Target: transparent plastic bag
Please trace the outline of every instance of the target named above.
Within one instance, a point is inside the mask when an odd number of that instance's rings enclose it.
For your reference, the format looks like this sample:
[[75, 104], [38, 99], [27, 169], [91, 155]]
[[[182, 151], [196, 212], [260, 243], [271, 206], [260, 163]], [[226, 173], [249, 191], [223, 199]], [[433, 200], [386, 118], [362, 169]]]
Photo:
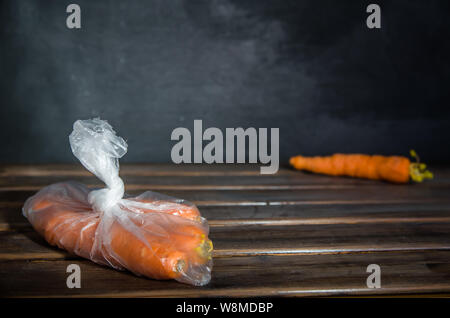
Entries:
[[82, 184], [75, 182], [68, 182], [53, 184], [44, 188], [25, 202], [23, 213], [36, 230], [51, 244], [103, 265], [107, 265], [120, 270], [128, 270], [136, 274], [158, 279], [171, 279], [198, 286], [205, 285], [210, 281], [212, 265], [212, 243], [208, 238], [209, 228], [206, 219], [202, 218], [197, 208], [189, 202], [149, 191], [135, 197], [124, 197], [124, 185], [119, 175], [119, 167], [118, 160], [127, 152], [127, 143], [117, 135], [107, 122], [97, 118], [90, 120], [79, 120], [74, 123], [74, 129], [69, 138], [73, 153], [85, 167], [105, 183], [107, 187], [103, 189], [91, 190]]

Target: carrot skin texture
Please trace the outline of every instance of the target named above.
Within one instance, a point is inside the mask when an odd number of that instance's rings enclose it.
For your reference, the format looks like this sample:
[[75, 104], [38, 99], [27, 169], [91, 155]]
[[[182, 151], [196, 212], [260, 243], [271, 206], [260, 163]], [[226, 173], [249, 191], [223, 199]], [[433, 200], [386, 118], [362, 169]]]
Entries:
[[410, 161], [407, 157], [397, 156], [365, 155], [363, 154], [333, 154], [335, 155], [320, 157], [321, 156], [313, 157], [295, 156], [290, 159], [290, 163], [296, 170], [304, 170], [316, 173], [337, 176], [346, 176], [376, 180], [382, 180], [397, 183], [405, 183], [409, 182], [409, 171]]
[[[197, 219], [198, 221], [201, 216], [199, 210], [194, 206], [178, 206], [178, 207], [174, 209], [173, 207], [172, 209], [168, 208], [160, 212], [182, 217], [188, 219], [196, 221]], [[139, 200], [140, 202], [154, 204], [155, 202], [156, 201], [148, 200]], [[154, 212], [156, 211], [152, 210], [143, 209], [144, 213], [149, 213]]]

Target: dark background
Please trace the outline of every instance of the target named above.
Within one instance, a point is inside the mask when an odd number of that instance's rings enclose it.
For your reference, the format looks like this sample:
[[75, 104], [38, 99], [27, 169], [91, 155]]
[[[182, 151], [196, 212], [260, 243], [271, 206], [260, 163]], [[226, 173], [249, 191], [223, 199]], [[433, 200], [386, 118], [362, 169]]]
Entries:
[[[410, 148], [415, 148], [425, 161], [437, 163], [450, 162], [450, 95], [450, 1], [407, 1], [251, 0], [60, 1], [12, 1], [1, 1], [0, 30], [0, 162], [76, 162], [69, 148], [68, 136], [75, 120], [98, 116], [109, 121], [118, 133], [129, 142], [129, 151], [122, 161], [135, 162], [170, 162], [171, 132], [175, 127], [186, 127], [193, 130], [193, 119], [202, 119], [204, 127], [280, 127], [280, 162], [295, 154], [313, 155], [340, 152], [356, 152], [406, 155]], [[366, 6], [372, 2], [381, 5], [382, 30], [366, 28]], [[81, 7], [82, 30], [66, 28], [66, 5], [77, 2]]]

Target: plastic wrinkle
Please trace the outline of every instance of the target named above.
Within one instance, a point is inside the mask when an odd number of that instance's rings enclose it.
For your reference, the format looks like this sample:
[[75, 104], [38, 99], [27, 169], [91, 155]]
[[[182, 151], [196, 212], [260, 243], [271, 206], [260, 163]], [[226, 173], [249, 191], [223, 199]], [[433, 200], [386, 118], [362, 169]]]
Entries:
[[148, 191], [134, 197], [124, 197], [124, 184], [119, 175], [119, 159], [127, 153], [127, 143], [117, 135], [107, 122], [97, 118], [90, 120], [79, 120], [74, 123], [73, 131], [69, 137], [71, 148], [74, 154], [86, 168], [106, 184], [105, 188], [92, 190], [77, 182], [58, 183], [47, 186], [26, 201], [23, 208], [23, 214], [38, 232], [51, 244], [102, 265], [106, 265], [119, 270], [128, 270], [137, 275], [158, 279], [171, 279], [197, 286], [205, 285], [210, 281], [212, 266], [212, 242], [208, 239], [209, 229], [206, 219], [202, 218], [196, 206], [187, 201]]

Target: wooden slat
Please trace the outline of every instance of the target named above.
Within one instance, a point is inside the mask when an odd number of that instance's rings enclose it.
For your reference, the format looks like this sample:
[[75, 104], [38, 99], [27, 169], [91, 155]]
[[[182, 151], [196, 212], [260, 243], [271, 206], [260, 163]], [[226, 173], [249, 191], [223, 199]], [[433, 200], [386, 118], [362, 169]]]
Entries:
[[[386, 185], [381, 186], [368, 185], [364, 187], [359, 187], [327, 189], [278, 190], [231, 190], [227, 191], [211, 190], [181, 191], [172, 190], [160, 191], [159, 192], [175, 197], [185, 199], [201, 205], [213, 205], [217, 206], [226, 205], [277, 205], [308, 204], [312, 203], [321, 204], [340, 204], [347, 203], [352, 204], [393, 203], [409, 203], [413, 204], [419, 202], [450, 203], [450, 185], [435, 188], [416, 186]], [[23, 202], [29, 197], [35, 194], [35, 191], [6, 191], [0, 191], [0, 203], [5, 202]], [[132, 196], [143, 192], [139, 190], [130, 190], [126, 188], [127, 193]]]
[[[383, 223], [448, 222], [450, 217], [450, 203], [445, 205], [427, 204], [418, 204], [410, 206], [398, 204], [364, 205], [346, 205], [298, 206], [292, 205], [277, 207], [270, 206], [256, 207], [250, 206], [226, 207], [201, 207], [201, 213], [208, 220], [211, 227], [222, 226], [253, 225], [257, 224], [274, 225], [329, 224], [360, 224], [365, 223], [378, 224]], [[28, 221], [22, 214], [21, 207], [2, 207], [0, 211], [0, 231], [16, 230], [31, 227]]]
[[201, 213], [209, 220], [225, 220], [286, 218], [286, 219], [297, 218], [303, 219], [316, 218], [355, 217], [359, 218], [384, 217], [402, 218], [409, 217], [446, 217], [450, 215], [450, 204], [417, 203], [409, 205], [401, 204], [376, 202], [376, 204], [342, 204], [313, 204], [291, 205], [284, 205], [274, 206], [270, 205], [256, 206], [200, 206]]
[[[216, 259], [211, 283], [203, 287], [194, 287], [171, 281], [158, 281], [137, 277], [127, 272], [121, 272], [94, 264], [86, 260], [24, 261], [12, 261], [2, 262], [0, 268], [0, 283], [2, 296], [69, 297], [185, 297], [208, 296], [269, 296], [274, 295], [297, 296], [326, 295], [374, 295], [378, 294], [444, 292], [450, 290], [450, 251], [428, 251], [422, 252], [387, 253], [319, 255], [303, 255], [226, 258]], [[81, 289], [67, 289], [66, 284], [67, 275], [66, 268], [71, 263], [79, 264], [81, 269]], [[365, 270], [369, 264], [378, 264], [381, 268], [381, 289], [367, 289], [366, 282], [368, 275]]]
[[[445, 250], [450, 249], [450, 222], [444, 222], [437, 223], [412, 222], [398, 223], [383, 222], [381, 227], [375, 223], [349, 223], [339, 222], [335, 224], [323, 223], [295, 225], [249, 224], [242, 226], [212, 226], [210, 236], [215, 246], [214, 257], [243, 256], [250, 255], [311, 254], [359, 253], [381, 251], [434, 250]], [[68, 256], [65, 252], [50, 246], [35, 232], [30, 228], [29, 230], [0, 232], [1, 241], [0, 250], [0, 260], [25, 259], [54, 259], [63, 258]]]
[[[155, 170], [155, 173], [159, 171], [160, 175], [151, 176], [135, 174], [121, 174], [125, 184], [131, 189], [144, 191], [148, 189], [171, 190], [237, 190], [290, 189], [348, 187], [371, 185], [381, 186], [390, 184], [379, 181], [344, 177], [334, 177], [291, 170], [283, 168], [275, 175], [250, 174], [246, 175], [233, 174], [233, 165], [229, 174], [222, 174], [212, 177], [208, 173], [215, 171], [210, 169], [199, 169], [194, 175], [167, 175], [164, 170]], [[40, 175], [39, 170], [31, 174], [25, 173], [16, 175], [4, 173], [0, 172], [0, 190], [24, 190], [35, 191], [50, 184], [72, 180], [95, 187], [100, 187], [104, 186], [96, 177], [86, 171], [87, 175], [69, 175], [45, 172], [45, 175]], [[450, 184], [450, 173], [445, 169], [435, 170], [435, 178], [419, 185], [423, 187], [432, 187]], [[203, 176], [200, 171], [206, 171]], [[246, 170], [236, 170], [241, 172]]]
[[[203, 216], [211, 222], [215, 220], [239, 221], [240, 220], [270, 220], [276, 218], [282, 218], [288, 221], [293, 219], [304, 220], [308, 223], [312, 219], [354, 218], [362, 220], [368, 219], [385, 218], [391, 218], [403, 223], [406, 218], [445, 218], [450, 216], [450, 203], [445, 204], [421, 203], [411, 205], [399, 204], [379, 203], [377, 204], [326, 204], [270, 206], [271, 205], [255, 206], [200, 206], [200, 210]], [[14, 229], [29, 226], [29, 221], [21, 214], [22, 203], [19, 203], [15, 206], [6, 206], [0, 207], [0, 230]]]
[[255, 255], [282, 254], [314, 254], [392, 250], [439, 249], [450, 249], [450, 223], [388, 223], [378, 227], [373, 224], [331, 224], [309, 225], [277, 226], [270, 226], [248, 225], [245, 230], [241, 227], [222, 227], [214, 228], [210, 235], [217, 250], [216, 256]]

